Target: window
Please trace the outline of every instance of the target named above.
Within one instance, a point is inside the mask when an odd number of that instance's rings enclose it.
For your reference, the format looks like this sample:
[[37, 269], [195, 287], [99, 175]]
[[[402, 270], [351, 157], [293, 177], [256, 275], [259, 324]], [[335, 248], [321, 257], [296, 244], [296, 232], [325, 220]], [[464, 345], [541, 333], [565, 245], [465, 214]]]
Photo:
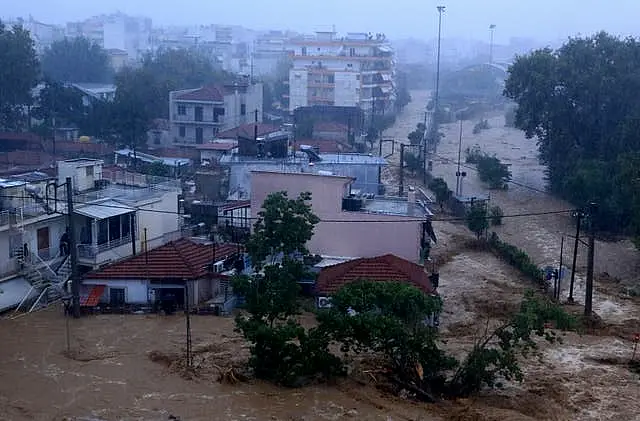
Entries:
[[307, 54], [307, 49], [306, 47], [302, 47], [301, 54], [302, 56], [306, 56]]
[[109, 225], [108, 220], [99, 220], [98, 223], [98, 235], [97, 244], [103, 244], [108, 242], [108, 229]]
[[329, 75], [327, 78], [328, 83], [331, 84], [335, 83], [335, 76], [333, 75]]
[[241, 104], [240, 109], [240, 113], [242, 116], [246, 115], [246, 104]]
[[178, 108], [178, 115], [186, 115], [186, 106], [182, 105], [179, 105]]
[[214, 108], [213, 113], [213, 121], [217, 123], [223, 122], [221, 117], [225, 115], [225, 109], [223, 108]]
[[156, 130], [153, 134], [154, 138], [154, 144], [158, 145], [161, 144], [161, 132], [157, 131]]
[[179, 126], [179, 137], [184, 138], [186, 135], [186, 130], [185, 126]]
[[356, 54], [355, 48], [350, 48], [349, 51], [349, 55], [352, 57], [354, 57]]
[[94, 174], [94, 170], [93, 166], [90, 166], [86, 167], [86, 175], [87, 177], [95, 175]]
[[203, 142], [203, 128], [201, 127], [197, 127], [196, 130], [196, 143], [198, 144], [202, 144]]
[[203, 121], [203, 108], [201, 107], [195, 107], [195, 121], [199, 121], [199, 122]]

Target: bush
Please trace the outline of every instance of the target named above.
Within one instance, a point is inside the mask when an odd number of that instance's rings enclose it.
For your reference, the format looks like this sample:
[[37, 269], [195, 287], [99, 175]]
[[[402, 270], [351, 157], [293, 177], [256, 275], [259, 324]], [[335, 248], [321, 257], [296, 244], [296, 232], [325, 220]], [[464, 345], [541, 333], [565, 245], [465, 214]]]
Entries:
[[494, 231], [489, 240], [489, 245], [491, 249], [496, 255], [504, 260], [510, 265], [517, 269], [524, 275], [532, 280], [540, 286], [546, 291], [550, 286], [546, 280], [544, 275], [544, 271], [537, 266], [526, 252], [518, 248], [499, 239], [498, 235]]
[[466, 220], [468, 228], [474, 233], [475, 233], [478, 240], [481, 236], [489, 226], [487, 216], [487, 211], [485, 203], [472, 203], [468, 211], [467, 210]]
[[428, 187], [434, 194], [437, 202], [441, 207], [452, 197], [453, 193], [449, 188], [447, 184], [443, 178], [434, 178], [429, 182]]
[[489, 120], [483, 119], [485, 120], [482, 120], [474, 126], [473, 130], [473, 134], [479, 134], [482, 130], [486, 130], [490, 128], [488, 121]]
[[502, 164], [498, 158], [484, 155], [480, 157], [477, 164], [477, 168], [480, 180], [488, 184], [491, 189], [506, 189], [508, 183], [511, 179], [511, 172], [506, 164]]
[[465, 151], [466, 157], [465, 162], [471, 164], [478, 164], [478, 163], [482, 157], [486, 156], [481, 150], [479, 145], [474, 145], [474, 146], [470, 148], [468, 147]]
[[498, 206], [493, 206], [490, 210], [490, 215], [491, 223], [493, 226], [497, 226], [502, 225], [502, 219], [504, 215], [503, 210]]

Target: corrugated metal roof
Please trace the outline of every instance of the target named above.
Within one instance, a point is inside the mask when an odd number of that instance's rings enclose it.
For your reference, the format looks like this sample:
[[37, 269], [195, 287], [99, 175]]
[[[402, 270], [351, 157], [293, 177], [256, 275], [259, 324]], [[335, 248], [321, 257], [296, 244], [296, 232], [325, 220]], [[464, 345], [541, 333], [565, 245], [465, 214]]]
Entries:
[[111, 217], [130, 213], [135, 211], [135, 209], [118, 202], [111, 200], [107, 200], [102, 202], [91, 204], [74, 210], [75, 213], [99, 220], [106, 219]]

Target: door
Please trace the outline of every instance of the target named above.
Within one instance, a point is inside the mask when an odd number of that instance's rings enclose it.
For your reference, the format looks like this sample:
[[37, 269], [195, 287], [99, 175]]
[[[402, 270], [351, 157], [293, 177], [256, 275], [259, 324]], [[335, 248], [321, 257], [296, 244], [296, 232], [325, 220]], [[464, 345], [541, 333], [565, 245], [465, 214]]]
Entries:
[[199, 127], [197, 127], [196, 130], [196, 143], [198, 144], [202, 144], [203, 142], [203, 128]]
[[110, 305], [113, 307], [123, 307], [125, 304], [125, 288], [115, 288], [111, 287], [109, 288], [110, 298]]
[[195, 107], [195, 121], [201, 122], [202, 120], [203, 122], [203, 108], [201, 107]]
[[50, 259], [51, 255], [50, 250], [50, 244], [49, 227], [44, 227], [37, 230], [37, 248], [38, 254], [41, 259], [46, 260]]

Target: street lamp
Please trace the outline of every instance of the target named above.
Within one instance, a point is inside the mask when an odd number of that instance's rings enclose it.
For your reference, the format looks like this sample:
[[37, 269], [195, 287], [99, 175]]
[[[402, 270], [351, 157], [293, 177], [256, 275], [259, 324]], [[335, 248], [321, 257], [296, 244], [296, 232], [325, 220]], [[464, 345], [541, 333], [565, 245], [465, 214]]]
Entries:
[[432, 137], [431, 141], [435, 141], [434, 136], [437, 132], [437, 122], [439, 102], [439, 92], [440, 70], [441, 43], [441, 36], [442, 14], [445, 10], [445, 6], [437, 6], [438, 14], [439, 12], [438, 29], [437, 59], [436, 80], [436, 88], [434, 104], [434, 112], [432, 120]]
[[494, 35], [494, 31], [496, 27], [496, 25], [495, 24], [491, 24], [489, 27], [490, 31], [490, 47], [489, 64], [492, 64], [493, 62], [493, 51]]

